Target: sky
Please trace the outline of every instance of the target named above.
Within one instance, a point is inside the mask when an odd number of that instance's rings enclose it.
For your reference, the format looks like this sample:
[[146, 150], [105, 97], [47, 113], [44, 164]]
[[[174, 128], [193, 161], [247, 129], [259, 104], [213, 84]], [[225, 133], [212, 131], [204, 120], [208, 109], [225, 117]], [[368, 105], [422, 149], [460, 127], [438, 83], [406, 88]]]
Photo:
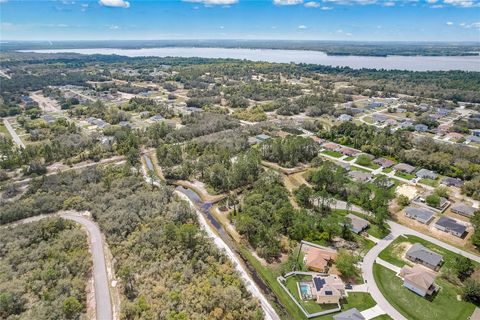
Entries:
[[273, 39], [308, 40], [388, 41], [471, 41], [480, 42], [480, 0], [254, 0], [70, 0], [0, 0], [0, 40], [112, 40], [211, 39]]

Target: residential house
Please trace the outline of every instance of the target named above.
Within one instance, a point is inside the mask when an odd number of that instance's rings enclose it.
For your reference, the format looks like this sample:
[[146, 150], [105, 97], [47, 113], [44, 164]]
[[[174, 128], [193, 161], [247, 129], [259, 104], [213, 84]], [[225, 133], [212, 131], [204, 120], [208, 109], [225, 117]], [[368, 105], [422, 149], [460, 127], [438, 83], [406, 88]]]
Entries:
[[441, 183], [447, 186], [452, 186], [459, 187], [463, 186], [464, 182], [460, 179], [459, 178], [445, 177], [442, 181]]
[[463, 202], [459, 202], [454, 204], [451, 206], [451, 211], [457, 214], [462, 215], [468, 217], [473, 217], [476, 210], [476, 209], [469, 205]]
[[424, 124], [416, 124], [414, 127], [415, 131], [424, 132], [428, 131], [428, 126]]
[[398, 113], [405, 113], [408, 111], [404, 108], [398, 107], [394, 110]]
[[348, 174], [348, 176], [357, 182], [364, 183], [369, 182], [373, 177], [374, 176], [370, 173], [361, 171], [350, 171]]
[[382, 107], [384, 106], [384, 103], [380, 102], [372, 101], [374, 102], [372, 102], [365, 107], [368, 109], [372, 109]]
[[356, 150], [351, 148], [345, 147], [341, 147], [338, 151], [343, 154], [347, 156], [354, 156], [358, 154], [359, 152]]
[[399, 163], [393, 167], [396, 171], [400, 171], [406, 173], [412, 173], [415, 169], [416, 168], [412, 166], [404, 163]]
[[342, 114], [336, 119], [339, 121], [350, 121], [352, 118], [352, 116], [347, 114]]
[[409, 120], [407, 120], [405, 121], [401, 123], [400, 123], [399, 127], [402, 129], [407, 129], [413, 127], [413, 122]]
[[480, 129], [476, 129], [472, 130], [472, 135], [475, 136], [480, 137]]
[[466, 139], [466, 141], [470, 143], [470, 142], [479, 143], [480, 143], [480, 137], [478, 136], [470, 135], [472, 136], [467, 136]]
[[56, 119], [52, 116], [48, 114], [46, 114], [43, 116], [43, 120], [48, 124], [51, 124], [55, 122]]
[[393, 180], [386, 178], [377, 178], [375, 181], [376, 185], [377, 185], [382, 188], [387, 189], [391, 187], [395, 184]]
[[339, 276], [335, 275], [329, 275], [327, 276], [314, 276], [312, 280], [313, 280], [313, 296], [316, 297], [316, 302], [319, 304], [338, 304], [340, 300], [346, 296], [345, 289], [345, 285]]
[[337, 151], [342, 148], [341, 147], [341, 146], [335, 143], [331, 142], [327, 142], [322, 145], [325, 149], [332, 151]]
[[406, 208], [405, 209], [405, 215], [410, 218], [418, 221], [424, 224], [428, 223], [432, 220], [434, 216], [434, 212], [430, 210], [424, 208], [408, 207]]
[[376, 113], [378, 114], [373, 114], [372, 119], [373, 117], [373, 120], [377, 123], [383, 123], [388, 120], [388, 117], [382, 114], [380, 114]]
[[458, 237], [461, 237], [465, 234], [466, 230], [466, 226], [462, 224], [461, 224], [454, 219], [447, 217], [443, 216], [445, 217], [442, 217], [436, 222], [434, 226], [438, 229], [445, 232], [450, 233]]
[[388, 168], [394, 165], [396, 163], [393, 161], [388, 159], [382, 158], [378, 158], [373, 161], [373, 162], [379, 165], [383, 168]]
[[435, 271], [437, 271], [440, 267], [443, 262], [443, 256], [432, 251], [428, 249], [419, 243], [414, 243], [406, 253], [405, 257], [413, 262], [418, 263]]
[[393, 126], [397, 125], [398, 121], [397, 123], [397, 120], [393, 119], [387, 119], [385, 122], [386, 125]]
[[257, 139], [262, 142], [267, 140], [270, 139], [270, 136], [265, 134], [260, 134], [256, 136]]
[[361, 314], [359, 310], [355, 308], [351, 308], [346, 311], [343, 312], [333, 316], [333, 319], [336, 320], [365, 320], [366, 318]]
[[424, 169], [423, 168], [416, 172], [416, 176], [419, 178], [424, 179], [431, 179], [435, 180], [438, 176], [436, 173], [430, 170]]
[[164, 119], [164, 117], [159, 114], [153, 116], [149, 119], [152, 121], [158, 122], [159, 121], [163, 121]]
[[446, 135], [448, 139], [454, 141], [458, 141], [463, 138], [463, 134], [455, 132], [450, 132]]
[[406, 265], [400, 270], [399, 276], [403, 278], [405, 287], [423, 297], [431, 295], [439, 289], [435, 284], [436, 274], [432, 271], [418, 264], [411, 267]]
[[305, 266], [309, 269], [316, 272], [325, 273], [332, 272], [336, 273], [336, 269], [333, 264], [337, 256], [336, 250], [325, 248], [323, 249], [315, 247], [310, 247], [304, 259], [305, 261]]
[[345, 217], [349, 219], [350, 219], [351, 225], [351, 229], [354, 233], [359, 234], [363, 231], [368, 228], [370, 224], [368, 221], [353, 214], [349, 214]]

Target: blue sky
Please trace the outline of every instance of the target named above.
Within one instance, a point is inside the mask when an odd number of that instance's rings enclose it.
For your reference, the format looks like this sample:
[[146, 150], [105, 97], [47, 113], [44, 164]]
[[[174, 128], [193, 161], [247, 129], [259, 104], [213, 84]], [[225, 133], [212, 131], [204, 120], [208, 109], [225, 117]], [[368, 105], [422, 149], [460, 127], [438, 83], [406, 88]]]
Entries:
[[33, 1], [12, 0], [0, 0], [0, 40], [80, 40], [177, 39], [271, 39], [326, 40], [431, 41], [480, 41], [480, 0], [302, 0], [171, 0], [167, 1], [141, 0], [42, 0]]

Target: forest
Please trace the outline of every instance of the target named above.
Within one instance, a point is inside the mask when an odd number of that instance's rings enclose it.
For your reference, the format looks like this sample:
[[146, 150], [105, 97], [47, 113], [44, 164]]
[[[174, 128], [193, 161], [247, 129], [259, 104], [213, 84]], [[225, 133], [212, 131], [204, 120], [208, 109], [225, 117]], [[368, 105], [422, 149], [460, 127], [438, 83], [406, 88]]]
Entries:
[[0, 204], [0, 223], [12, 222], [29, 216], [54, 212], [61, 209], [88, 210], [98, 223], [116, 260], [115, 271], [120, 280], [118, 285], [122, 301], [122, 319], [154, 319], [161, 318], [171, 320], [198, 318], [227, 319], [262, 319], [263, 315], [257, 301], [247, 292], [230, 261], [212, 243], [199, 226], [195, 215], [188, 205], [175, 196], [171, 187], [163, 186], [158, 189], [153, 189], [145, 183], [140, 175], [131, 171], [130, 165], [118, 167], [91, 168], [78, 172], [72, 171], [37, 179], [19, 201]]
[[86, 234], [75, 223], [58, 218], [49, 218], [41, 221], [17, 226], [13, 228], [2, 229], [2, 239], [0, 246], [0, 318], [9, 320], [18, 319], [83, 319], [86, 315], [87, 291], [87, 284], [90, 277], [92, 263], [88, 249]]

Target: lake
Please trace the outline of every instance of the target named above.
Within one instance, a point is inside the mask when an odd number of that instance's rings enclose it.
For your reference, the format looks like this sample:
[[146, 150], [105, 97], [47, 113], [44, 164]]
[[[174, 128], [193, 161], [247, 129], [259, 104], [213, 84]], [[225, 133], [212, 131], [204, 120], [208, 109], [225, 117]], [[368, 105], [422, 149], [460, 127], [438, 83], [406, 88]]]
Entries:
[[422, 71], [438, 71], [459, 70], [480, 72], [480, 56], [396, 56], [378, 57], [356, 56], [331, 56], [319, 51], [297, 50], [250, 49], [210, 48], [186, 47], [164, 47], [162, 48], [151, 48], [131, 49], [109, 48], [67, 49], [25, 50], [19, 50], [25, 52], [48, 53], [67, 53], [117, 55], [132, 57], [152, 56], [159, 57], [191, 57], [214, 58], [228, 58], [281, 63], [300, 63], [317, 64], [333, 66], [344, 66], [356, 69], [367, 68], [376, 69]]

